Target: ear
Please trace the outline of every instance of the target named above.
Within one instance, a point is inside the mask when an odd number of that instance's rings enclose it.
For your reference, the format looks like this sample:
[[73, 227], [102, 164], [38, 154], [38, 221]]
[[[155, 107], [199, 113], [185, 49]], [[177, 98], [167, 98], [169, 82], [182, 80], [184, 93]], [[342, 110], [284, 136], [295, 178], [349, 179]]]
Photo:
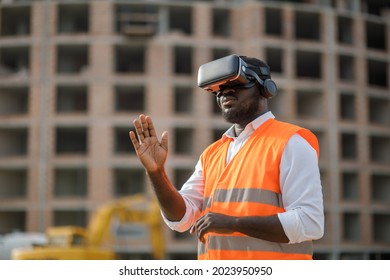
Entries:
[[262, 93], [263, 97], [270, 99], [277, 95], [277, 87], [275, 83], [272, 79], [267, 79], [263, 81], [262, 89]]
[[217, 95], [216, 97], [216, 102], [220, 109], [221, 108], [222, 110], [222, 107], [220, 103], [220, 99], [218, 99]]

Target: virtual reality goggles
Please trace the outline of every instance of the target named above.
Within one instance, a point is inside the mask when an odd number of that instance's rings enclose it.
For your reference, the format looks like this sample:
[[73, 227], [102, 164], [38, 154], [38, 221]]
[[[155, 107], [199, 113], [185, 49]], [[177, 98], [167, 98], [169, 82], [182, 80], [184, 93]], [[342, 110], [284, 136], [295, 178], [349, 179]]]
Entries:
[[[198, 72], [198, 77], [197, 82], [198, 86], [209, 92], [214, 93], [226, 88], [242, 87], [256, 81], [263, 87], [262, 95], [267, 98], [271, 98], [276, 95], [277, 87], [272, 79], [268, 79], [262, 80], [254, 70], [250, 69], [247, 63], [237, 55], [233, 54], [207, 63], [200, 66]], [[257, 66], [258, 69], [262, 76], [270, 76], [270, 72], [268, 67]]]

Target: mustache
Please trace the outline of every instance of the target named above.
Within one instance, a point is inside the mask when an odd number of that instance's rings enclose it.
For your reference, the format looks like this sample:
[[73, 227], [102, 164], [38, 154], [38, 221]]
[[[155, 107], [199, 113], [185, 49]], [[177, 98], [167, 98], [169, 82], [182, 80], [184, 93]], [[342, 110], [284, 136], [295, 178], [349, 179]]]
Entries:
[[237, 99], [237, 95], [231, 92], [226, 94], [221, 94], [223, 95], [219, 98], [222, 100], [224, 100], [228, 98], [232, 98]]
[[229, 90], [225, 91], [222, 91], [217, 94], [218, 99], [219, 98], [228, 97], [232, 97], [237, 98], [237, 93], [233, 91]]

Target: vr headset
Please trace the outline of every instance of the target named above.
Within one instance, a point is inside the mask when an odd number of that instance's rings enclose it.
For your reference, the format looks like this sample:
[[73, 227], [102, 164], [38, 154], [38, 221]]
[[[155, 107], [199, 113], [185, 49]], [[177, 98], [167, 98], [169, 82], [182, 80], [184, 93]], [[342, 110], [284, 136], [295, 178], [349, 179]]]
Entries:
[[[271, 98], [276, 95], [277, 87], [275, 83], [272, 79], [268, 79], [262, 80], [255, 71], [249, 68], [246, 62], [237, 55], [233, 54], [207, 63], [200, 66], [198, 72], [198, 77], [197, 82], [198, 86], [209, 92], [216, 92], [228, 87], [234, 88], [235, 87], [244, 86], [256, 80], [262, 87], [262, 96], [266, 98]], [[262, 75], [266, 76], [270, 76], [270, 72], [268, 67], [258, 67]]]

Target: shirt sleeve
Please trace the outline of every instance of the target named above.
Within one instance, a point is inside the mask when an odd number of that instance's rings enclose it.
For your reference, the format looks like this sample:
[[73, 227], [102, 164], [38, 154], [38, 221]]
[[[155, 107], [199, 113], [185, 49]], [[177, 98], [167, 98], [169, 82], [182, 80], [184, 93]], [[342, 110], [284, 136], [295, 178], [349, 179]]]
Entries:
[[203, 171], [200, 159], [195, 167], [195, 171], [183, 186], [179, 192], [182, 196], [185, 202], [186, 206], [186, 211], [184, 217], [179, 221], [169, 221], [161, 211], [164, 222], [172, 229], [181, 232], [188, 230], [200, 216], [203, 203], [204, 183]]
[[318, 164], [318, 160], [316, 152], [305, 139], [296, 134], [291, 137], [286, 146], [283, 153], [280, 166], [280, 181], [283, 204], [286, 212], [277, 214], [278, 216], [286, 235], [289, 239], [290, 243], [297, 243], [305, 241], [318, 239], [323, 236], [324, 228], [324, 218], [322, 189]]

